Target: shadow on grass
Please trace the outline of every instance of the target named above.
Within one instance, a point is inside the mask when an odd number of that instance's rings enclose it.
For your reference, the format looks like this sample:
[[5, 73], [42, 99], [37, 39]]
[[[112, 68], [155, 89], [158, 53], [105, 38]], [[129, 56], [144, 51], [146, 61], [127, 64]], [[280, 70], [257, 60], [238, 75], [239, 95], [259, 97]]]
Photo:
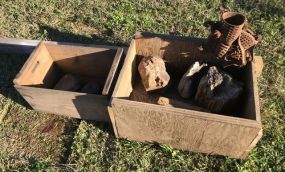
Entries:
[[28, 104], [21, 96], [14, 87], [13, 80], [24, 64], [27, 58], [28, 58], [28, 54], [16, 54], [18, 55], [10, 54], [1, 54], [0, 52], [0, 74], [1, 72], [0, 79], [0, 94], [7, 98], [11, 99], [17, 103], [28, 108], [31, 108]]

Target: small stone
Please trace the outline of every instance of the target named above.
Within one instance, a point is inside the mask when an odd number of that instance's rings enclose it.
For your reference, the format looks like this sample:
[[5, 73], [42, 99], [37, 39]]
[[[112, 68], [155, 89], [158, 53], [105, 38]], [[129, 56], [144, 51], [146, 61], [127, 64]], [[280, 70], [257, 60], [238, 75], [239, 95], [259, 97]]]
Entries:
[[102, 94], [102, 89], [100, 83], [96, 80], [94, 79], [85, 84], [83, 88], [82, 87], [81, 92], [91, 94]]
[[189, 98], [194, 95], [197, 89], [198, 83], [199, 85], [199, 80], [200, 80], [204, 73], [206, 73], [207, 65], [206, 63], [195, 62], [194, 64], [190, 66], [186, 73], [184, 74], [179, 83], [178, 87], [178, 91], [182, 98]]
[[141, 60], [139, 65], [138, 68], [140, 75], [141, 76], [143, 85], [146, 91], [149, 91], [159, 89], [164, 87], [167, 86], [168, 82], [170, 81], [170, 77], [166, 70], [165, 64], [162, 58], [153, 56], [154, 57], [145, 57]]
[[81, 87], [81, 82], [79, 78], [71, 74], [67, 74], [63, 76], [57, 83], [54, 87], [55, 90], [74, 91], [78, 91]]
[[211, 111], [216, 113], [221, 112], [228, 112], [232, 110], [237, 104], [238, 106], [238, 101], [240, 96], [243, 91], [243, 85], [241, 82], [237, 81], [234, 79], [228, 74], [223, 71], [219, 70], [214, 66], [210, 67], [207, 74], [201, 78], [195, 97], [195, 101], [201, 106], [210, 110]]

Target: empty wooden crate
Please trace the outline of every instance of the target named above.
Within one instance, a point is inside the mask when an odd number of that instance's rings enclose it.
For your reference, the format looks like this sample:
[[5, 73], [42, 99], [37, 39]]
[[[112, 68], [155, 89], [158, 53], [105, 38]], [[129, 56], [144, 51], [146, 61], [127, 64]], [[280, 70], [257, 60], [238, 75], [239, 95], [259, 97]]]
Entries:
[[[109, 121], [109, 116], [107, 110], [107, 106], [109, 102], [108, 96], [112, 89], [113, 82], [116, 77], [118, 67], [121, 58], [124, 58], [124, 49], [119, 47], [94, 45], [95, 46], [81, 45], [61, 45], [48, 42], [41, 42], [32, 53], [19, 73], [14, 80], [15, 87], [24, 98], [34, 109], [38, 111], [69, 116], [72, 117], [91, 120], [104, 121]], [[93, 79], [97, 79], [103, 82], [102, 87], [102, 94], [91, 94], [74, 91], [65, 91], [53, 89], [58, 80], [66, 74], [70, 74], [79, 76], [83, 83]]]
[[237, 158], [244, 158], [255, 145], [261, 137], [262, 133], [262, 128], [260, 116], [259, 100], [256, 77], [254, 71], [254, 67], [253, 63], [248, 64], [239, 74], [246, 85], [242, 100], [239, 105], [240, 110], [227, 115], [210, 113], [174, 107], [161, 106], [150, 101], [152, 97], [147, 94], [134, 97], [134, 95], [141, 87], [139, 86], [141, 81], [138, 72], [138, 62], [141, 57], [150, 56], [156, 56], [163, 57], [168, 68], [176, 70], [186, 71], [190, 64], [204, 56], [212, 56], [204, 52], [200, 49], [206, 40], [202, 39], [167, 36], [148, 33], [137, 33], [132, 41], [115, 87], [110, 105], [108, 109], [116, 137], [145, 142], [156, 142], [170, 145], [175, 148], [210, 154], [215, 154], [224, 155]]

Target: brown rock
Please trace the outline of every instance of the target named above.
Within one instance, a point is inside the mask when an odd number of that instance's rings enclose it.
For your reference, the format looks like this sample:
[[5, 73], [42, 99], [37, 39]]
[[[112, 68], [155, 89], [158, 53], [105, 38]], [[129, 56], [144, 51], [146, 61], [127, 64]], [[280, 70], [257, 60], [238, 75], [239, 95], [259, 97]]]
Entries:
[[67, 74], [63, 76], [57, 83], [54, 88], [54, 89], [58, 90], [71, 91], [78, 91], [81, 87], [81, 82], [79, 78], [71, 74]]
[[208, 71], [208, 73], [201, 79], [195, 96], [195, 100], [198, 104], [199, 105], [210, 110], [210, 111], [218, 113], [219, 112], [227, 112], [232, 110], [237, 104], [240, 96], [243, 90], [242, 86], [244, 85], [240, 82], [234, 79], [228, 74], [223, 71], [219, 70], [214, 66], [212, 66]]
[[187, 71], [182, 77], [179, 83], [178, 87], [178, 91], [182, 98], [189, 98], [195, 94], [199, 81], [203, 75], [204, 72], [206, 72], [207, 64], [205, 63], [196, 62], [192, 65], [191, 65]]
[[165, 87], [168, 83], [170, 79], [170, 77], [166, 70], [165, 64], [162, 58], [153, 56], [154, 57], [144, 57], [141, 61], [138, 67], [139, 72], [142, 79], [142, 82], [146, 91], [149, 91], [159, 89]]
[[180, 108], [199, 111], [206, 112], [210, 112], [207, 109], [199, 107], [189, 103], [184, 102], [177, 100], [172, 99], [164, 97], [159, 97], [158, 102], [157, 100], [157, 104], [164, 106], [167, 106]]

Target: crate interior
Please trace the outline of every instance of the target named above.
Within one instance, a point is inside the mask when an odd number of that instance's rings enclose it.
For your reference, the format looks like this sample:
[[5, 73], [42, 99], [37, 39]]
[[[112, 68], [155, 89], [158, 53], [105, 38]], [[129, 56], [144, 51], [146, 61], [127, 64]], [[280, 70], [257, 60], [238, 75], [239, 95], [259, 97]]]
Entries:
[[[129, 54], [127, 63], [125, 70], [123, 71], [126, 78], [122, 79], [126, 82], [118, 84], [118, 90], [115, 94], [116, 97], [126, 98], [133, 101], [146, 102], [146, 103], [157, 104], [157, 99], [161, 96], [173, 99], [185, 103], [189, 103], [195, 105], [194, 98], [190, 99], [185, 99], [180, 96], [177, 90], [178, 83], [183, 74], [185, 73], [189, 66], [200, 58], [199, 50], [197, 48], [204, 42], [201, 40], [197, 42], [189, 40], [168, 40], [155, 37], [147, 38], [142, 37], [135, 40], [129, 50]], [[138, 64], [142, 57], [156, 55], [164, 58], [166, 65], [167, 71], [170, 75], [171, 79], [169, 87], [165, 90], [159, 91], [146, 92], [142, 84], [140, 76], [138, 72]], [[224, 112], [219, 115], [224, 115], [238, 117], [247, 119], [256, 120], [255, 102], [254, 97], [252, 69], [252, 64], [249, 64], [245, 67], [240, 69], [234, 68], [228, 68], [224, 70], [232, 75], [236, 79], [244, 83], [244, 90], [236, 107], [236, 108], [229, 112]], [[126, 83], [128, 76], [130, 77], [130, 82]], [[209, 60], [210, 65], [215, 65], [210, 62], [212, 60]]]
[[[82, 86], [91, 80], [95, 80], [99, 82], [103, 90], [103, 88], [107, 77], [112, 65], [117, 49], [102, 48], [96, 47], [75, 46], [67, 45], [59, 45], [48, 43], [43, 43], [38, 46], [36, 51], [31, 55], [32, 57], [23, 68], [20, 73], [20, 76], [16, 80], [16, 84], [21, 85], [53, 89], [56, 83], [66, 74], [71, 74], [76, 77], [80, 79]], [[79, 89], [78, 92], [82, 92]]]

